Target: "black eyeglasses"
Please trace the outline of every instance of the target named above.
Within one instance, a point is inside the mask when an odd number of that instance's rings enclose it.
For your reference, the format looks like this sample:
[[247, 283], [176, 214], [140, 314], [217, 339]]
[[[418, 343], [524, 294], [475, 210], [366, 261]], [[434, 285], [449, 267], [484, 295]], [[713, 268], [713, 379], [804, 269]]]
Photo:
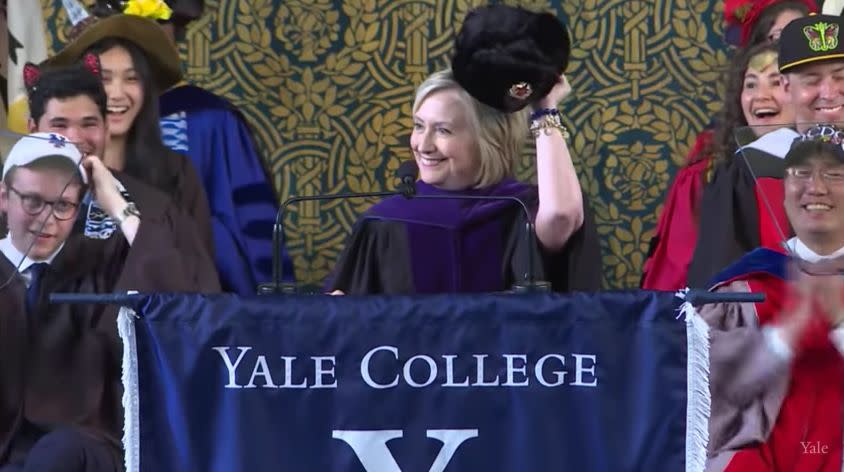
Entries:
[[816, 169], [806, 166], [799, 166], [786, 169], [786, 174], [796, 180], [802, 182], [808, 182], [816, 173], [825, 183], [837, 185], [844, 183], [844, 168], [822, 169]]
[[33, 216], [41, 214], [46, 206], [50, 206], [54, 217], [58, 220], [67, 220], [75, 218], [79, 205], [65, 200], [48, 201], [37, 195], [22, 193], [10, 186], [8, 188], [19, 197], [22, 209], [27, 213]]

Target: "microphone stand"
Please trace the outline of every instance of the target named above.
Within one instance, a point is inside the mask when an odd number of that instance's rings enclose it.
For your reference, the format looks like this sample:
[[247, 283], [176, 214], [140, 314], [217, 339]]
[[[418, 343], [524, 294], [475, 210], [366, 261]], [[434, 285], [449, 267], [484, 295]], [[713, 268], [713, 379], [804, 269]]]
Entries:
[[525, 232], [528, 246], [528, 271], [522, 283], [515, 283], [513, 286], [513, 292], [518, 293], [547, 292], [551, 292], [551, 286], [550, 282], [543, 280], [536, 280], [534, 271], [535, 265], [535, 226], [531, 220], [525, 204], [519, 199], [517, 199], [526, 213], [526, 228]]
[[283, 227], [283, 217], [288, 206], [294, 203], [305, 201], [317, 201], [358, 198], [375, 197], [385, 197], [403, 194], [402, 192], [394, 191], [380, 191], [376, 192], [354, 193], [346, 193], [325, 195], [303, 196], [297, 196], [291, 197], [284, 201], [276, 215], [276, 218], [273, 226], [272, 245], [273, 249], [272, 266], [272, 282], [258, 285], [258, 294], [262, 295], [282, 293], [285, 294], [294, 294], [298, 292], [298, 287], [296, 283], [281, 283], [282, 276], [281, 243], [284, 234]]

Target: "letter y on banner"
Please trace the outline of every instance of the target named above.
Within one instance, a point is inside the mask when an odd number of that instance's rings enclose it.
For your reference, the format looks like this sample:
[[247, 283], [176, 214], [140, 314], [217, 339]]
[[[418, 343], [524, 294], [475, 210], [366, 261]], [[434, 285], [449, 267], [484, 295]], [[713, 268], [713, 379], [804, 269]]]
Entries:
[[[403, 437], [403, 431], [397, 430], [364, 431], [334, 430], [331, 437], [345, 442], [350, 445], [367, 472], [402, 472], [388, 448], [386, 443], [391, 440]], [[462, 443], [470, 439], [478, 436], [478, 429], [470, 430], [427, 430], [427, 437], [439, 440], [444, 444], [428, 472], [443, 472]]]

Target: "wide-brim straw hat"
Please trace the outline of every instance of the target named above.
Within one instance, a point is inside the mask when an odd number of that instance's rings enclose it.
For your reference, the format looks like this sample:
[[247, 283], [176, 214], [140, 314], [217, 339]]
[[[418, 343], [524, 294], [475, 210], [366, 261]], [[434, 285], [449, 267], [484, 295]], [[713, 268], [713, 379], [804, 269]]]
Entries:
[[156, 21], [134, 15], [118, 14], [93, 20], [77, 30], [78, 34], [71, 40], [54, 56], [45, 61], [45, 66], [66, 66], [78, 62], [90, 47], [107, 38], [118, 38], [126, 40], [134, 44], [144, 52], [149, 61], [153, 78], [160, 92], [167, 90], [181, 81], [182, 74], [178, 52], [163, 29]]

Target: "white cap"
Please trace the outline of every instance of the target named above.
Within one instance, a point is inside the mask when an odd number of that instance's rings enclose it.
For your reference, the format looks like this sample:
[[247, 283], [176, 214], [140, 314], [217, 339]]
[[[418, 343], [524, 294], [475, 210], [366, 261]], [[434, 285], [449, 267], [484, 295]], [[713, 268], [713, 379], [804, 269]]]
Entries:
[[66, 157], [77, 167], [84, 183], [88, 183], [87, 174], [81, 167], [82, 156], [75, 144], [62, 135], [55, 133], [45, 133], [41, 132], [22, 136], [14, 145], [4, 161], [2, 179], [14, 166], [25, 166], [37, 160], [47, 157]]

